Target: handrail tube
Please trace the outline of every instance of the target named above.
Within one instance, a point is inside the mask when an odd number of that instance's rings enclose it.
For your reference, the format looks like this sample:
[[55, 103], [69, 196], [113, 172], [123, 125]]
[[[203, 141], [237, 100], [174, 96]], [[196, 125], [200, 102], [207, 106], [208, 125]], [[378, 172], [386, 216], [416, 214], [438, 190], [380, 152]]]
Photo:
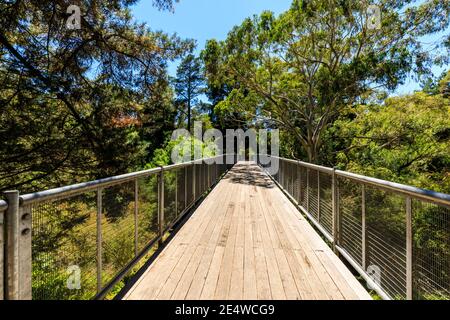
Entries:
[[[20, 196], [20, 201], [21, 205], [25, 205], [52, 199], [58, 197], [63, 197], [78, 193], [97, 189], [98, 188], [103, 188], [122, 183], [161, 172], [162, 168], [167, 171], [185, 167], [205, 160], [209, 160], [221, 157], [219, 156], [215, 157], [198, 160], [156, 168], [110, 177], [92, 181], [66, 186], [39, 192], [27, 194]], [[2, 208], [2, 202], [0, 202], [0, 211]]]
[[[388, 181], [340, 170], [336, 170], [336, 176], [347, 178], [370, 185], [387, 189], [395, 192], [400, 193], [424, 200], [433, 202], [450, 207], [450, 195], [434, 191], [419, 188], [407, 185]], [[332, 173], [333, 169], [331, 168], [313, 164], [295, 160], [269, 155], [271, 157], [279, 159], [284, 161], [301, 165], [308, 168], [325, 172]]]
[[347, 178], [367, 184], [388, 189], [392, 191], [397, 192], [414, 197], [438, 203], [443, 205], [450, 206], [450, 195], [442, 193], [424, 189], [402, 184], [365, 176], [340, 170], [336, 170], [336, 175]]
[[113, 185], [122, 183], [127, 181], [131, 181], [137, 178], [154, 174], [158, 173], [162, 170], [159, 168], [155, 168], [153, 169], [131, 173], [87, 182], [61, 187], [39, 192], [27, 194], [23, 195], [20, 197], [22, 205], [31, 204], [47, 200], [58, 197], [68, 196], [76, 193], [89, 191], [107, 187]]

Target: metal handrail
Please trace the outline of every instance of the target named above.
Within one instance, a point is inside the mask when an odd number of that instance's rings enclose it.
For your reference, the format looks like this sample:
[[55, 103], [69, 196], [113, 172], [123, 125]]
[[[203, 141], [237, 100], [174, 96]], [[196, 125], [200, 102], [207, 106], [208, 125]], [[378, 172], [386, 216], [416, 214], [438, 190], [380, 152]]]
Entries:
[[450, 206], [450, 195], [430, 190], [423, 189], [412, 186], [402, 184], [371, 177], [369, 177], [357, 174], [339, 170], [336, 170], [336, 175], [358, 181], [367, 184], [379, 187], [393, 191], [399, 193], [411, 196], [420, 199], [430, 201], [441, 204], [441, 205]]
[[[154, 168], [146, 170], [115, 176], [96, 180], [72, 185], [51, 189], [44, 191], [22, 195], [20, 197], [20, 201], [21, 205], [28, 205], [43, 201], [47, 201], [54, 198], [64, 197], [82, 192], [108, 187], [137, 179], [143, 177], [159, 173], [163, 170], [165, 171], [178, 169], [207, 160], [217, 159], [223, 156], [219, 156], [215, 157], [187, 162]], [[0, 209], [1, 207], [1, 201], [0, 203]]]
[[330, 174], [334, 171], [337, 176], [347, 178], [367, 184], [379, 187], [403, 194], [411, 196], [416, 198], [441, 204], [441, 205], [450, 206], [450, 194], [446, 194], [430, 190], [418, 188], [413, 186], [398, 183], [376, 178], [366, 176], [350, 172], [339, 170], [335, 170], [332, 168], [286, 158], [267, 155], [270, 157], [276, 158], [290, 163], [302, 165], [302, 166]]

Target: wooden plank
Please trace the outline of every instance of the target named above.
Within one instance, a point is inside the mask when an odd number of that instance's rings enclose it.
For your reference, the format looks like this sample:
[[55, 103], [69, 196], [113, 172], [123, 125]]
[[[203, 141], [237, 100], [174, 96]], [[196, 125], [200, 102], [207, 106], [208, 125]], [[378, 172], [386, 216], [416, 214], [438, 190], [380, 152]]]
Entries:
[[222, 263], [225, 251], [225, 247], [221, 246], [216, 246], [214, 254], [209, 270], [200, 298], [202, 300], [210, 300], [214, 299], [214, 296], [216, 289], [219, 276], [220, 267]]
[[[124, 298], [129, 299], [154, 299], [162, 288], [181, 257], [185, 253], [187, 248], [192, 242], [193, 237], [197, 234], [206, 216], [201, 214], [214, 204], [210, 202], [199, 208], [189, 220], [188, 222], [189, 226], [180, 230], [170, 244], [163, 251], [146, 272], [127, 294]], [[220, 188], [218, 188], [215, 192], [220, 192]]]
[[[281, 211], [284, 213], [291, 213], [286, 219], [296, 219], [293, 224], [296, 230], [295, 234], [297, 238], [303, 237], [301, 248], [305, 249], [309, 248], [314, 254], [309, 253], [308, 256], [316, 263], [315, 268], [316, 273], [321, 274], [320, 280], [327, 289], [327, 293], [331, 299], [357, 299], [361, 298], [366, 299], [371, 297], [359, 283], [352, 282], [350, 286], [346, 284], [348, 278], [357, 282], [356, 277], [345, 275], [337, 271], [337, 269], [344, 270], [351, 274], [350, 272], [334, 254], [320, 237], [312, 228], [304, 218], [297, 219], [299, 213], [293, 204], [285, 197], [276, 197], [287, 210]], [[333, 256], [334, 263], [340, 266], [339, 268], [329, 262], [330, 256]], [[360, 295], [355, 295], [355, 289]]]
[[132, 299], [291, 299], [362, 299], [371, 298], [368, 294], [295, 207], [256, 165], [243, 162], [236, 166], [215, 188], [139, 280], [126, 297]]
[[279, 300], [286, 299], [286, 294], [285, 294], [280, 273], [273, 249], [274, 248], [280, 248], [281, 246], [277, 235], [274, 230], [273, 226], [270, 224], [270, 220], [267, 218], [267, 214], [261, 204], [264, 202], [261, 192], [257, 192], [258, 196], [258, 201], [255, 201], [256, 208], [259, 213], [259, 222], [261, 229], [263, 239], [263, 247], [266, 260], [267, 268], [271, 290], [272, 295], [273, 299]]
[[[195, 272], [194, 267], [197, 263], [195, 261], [200, 259], [203, 253], [204, 247], [197, 247], [197, 245], [202, 239], [206, 235], [210, 236], [211, 235], [209, 231], [213, 227], [217, 220], [216, 217], [219, 211], [217, 209], [220, 205], [219, 203], [210, 201], [204, 206], [209, 208], [204, 210], [205, 211], [201, 225], [194, 237], [190, 242], [186, 250], [171, 273], [169, 277], [157, 296], [158, 299], [170, 299], [174, 293], [188, 266], [192, 260], [191, 267], [188, 271], [192, 273], [192, 277]], [[182, 290], [187, 287], [186, 292], [189, 288], [189, 281], [192, 281], [192, 278], [189, 278], [189, 274], [187, 274], [181, 286]]]
[[[215, 293], [214, 298], [219, 300], [223, 300], [227, 298], [229, 293], [230, 287], [231, 277], [233, 265], [233, 261], [235, 245], [237, 234], [238, 225], [237, 221], [240, 209], [239, 200], [238, 200], [234, 207], [233, 213], [228, 230], [228, 232], [226, 235], [226, 242], [224, 255], [222, 263], [220, 269], [219, 276]], [[224, 238], [221, 239], [223, 242]]]
[[[310, 281], [310, 285], [315, 295], [319, 299], [343, 299], [342, 295], [337, 287], [326, 271], [316, 255], [316, 251], [311, 247], [305, 238], [303, 232], [295, 232], [295, 235], [300, 244], [300, 249], [294, 251], [298, 261], [302, 266], [307, 278]], [[288, 210], [280, 210], [280, 214], [284, 216], [288, 220], [295, 218]], [[280, 208], [284, 205], [280, 203]]]
[[237, 232], [236, 236], [233, 260], [233, 266], [231, 275], [230, 286], [230, 290], [227, 298], [233, 300], [243, 300], [244, 274], [244, 263], [245, 229], [244, 221], [245, 223], [245, 211], [247, 196], [248, 198], [247, 186], [243, 185], [240, 189], [238, 207], [237, 213], [238, 215], [234, 222], [237, 223]]
[[[312, 249], [307, 242], [309, 240], [304, 237], [303, 233], [297, 232], [295, 236], [300, 244], [300, 248], [294, 251], [300, 261], [300, 264], [305, 267], [305, 271], [308, 279], [312, 280], [311, 287], [318, 297], [322, 299], [328, 298], [329, 299], [343, 299], [342, 295], [330, 276], [321, 263], [317, 255], [317, 252]], [[279, 213], [288, 221], [294, 217], [294, 215], [286, 216], [287, 211]]]
[[291, 269], [287, 260], [283, 249], [275, 248], [275, 255], [276, 259], [280, 271], [281, 279], [284, 289], [287, 300], [300, 300], [301, 296], [297, 288]]
[[256, 272], [257, 296], [259, 300], [268, 300], [272, 299], [271, 287], [269, 281], [268, 270], [264, 252], [264, 248], [258, 247], [254, 249], [255, 254]]
[[[214, 299], [221, 267], [224, 258], [225, 248], [230, 230], [230, 225], [232, 221], [234, 212], [235, 212], [236, 203], [230, 200], [229, 204], [226, 204], [225, 217], [223, 224], [221, 228], [218, 236], [218, 240], [210, 266], [200, 298], [203, 299]], [[224, 184], [228, 184], [228, 181], [223, 181]]]
[[[192, 277], [191, 283], [186, 294], [186, 299], [200, 299], [203, 287], [205, 283], [206, 279], [214, 254], [215, 249], [219, 238], [219, 233], [223, 225], [225, 215], [220, 215], [209, 237], [206, 237], [207, 233], [205, 233], [200, 242], [200, 245], [205, 246], [204, 254], [203, 255], [195, 273]], [[229, 201], [233, 195], [233, 188], [227, 188], [224, 196], [225, 204]], [[176, 291], [181, 290], [177, 288]], [[179, 292], [177, 295], [180, 296]]]
[[249, 204], [252, 200], [252, 194], [250, 194], [251, 187], [247, 187], [248, 197], [249, 201], [245, 202], [244, 217], [244, 223], [245, 227], [244, 232], [244, 282], [243, 299], [248, 300], [256, 300], [258, 296], [257, 294], [255, 262], [255, 255], [253, 245], [253, 238], [254, 222], [252, 219], [251, 208]]

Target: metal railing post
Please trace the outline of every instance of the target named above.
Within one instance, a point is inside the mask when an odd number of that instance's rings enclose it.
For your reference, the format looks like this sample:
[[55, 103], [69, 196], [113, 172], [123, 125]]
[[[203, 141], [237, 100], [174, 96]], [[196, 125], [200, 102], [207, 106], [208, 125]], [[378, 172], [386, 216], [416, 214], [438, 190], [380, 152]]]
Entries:
[[361, 203], [362, 227], [362, 247], [361, 258], [363, 270], [366, 271], [367, 269], [367, 234], [366, 229], [367, 231], [366, 218], [366, 189], [364, 183], [362, 186], [362, 199]]
[[5, 299], [4, 298], [5, 282], [4, 272], [5, 260], [4, 262], [5, 257], [4, 253], [5, 241], [4, 228], [5, 216], [4, 218], [5, 211], [0, 209], [0, 301]]
[[207, 188], [208, 190], [211, 186], [211, 179], [210, 166], [211, 165], [207, 164]]
[[188, 204], [187, 193], [188, 182], [187, 173], [187, 167], [185, 167], [184, 170], [184, 184], [185, 182], [184, 191], [184, 203], [185, 209], [188, 207], [189, 203]]
[[96, 233], [96, 242], [97, 258], [96, 256], [97, 262], [97, 293], [101, 292], [102, 286], [102, 223], [102, 215], [103, 207], [102, 198], [103, 188], [98, 188], [97, 191], [97, 204]]
[[5, 290], [4, 295], [7, 300], [32, 300], [32, 271], [31, 232], [31, 206], [20, 207], [19, 198], [19, 191], [15, 190], [13, 191], [7, 191], [3, 193], [8, 204], [5, 214], [5, 264]]
[[303, 206], [302, 199], [302, 170], [301, 166], [300, 161], [298, 161], [297, 166], [297, 173], [299, 182], [298, 183], [298, 189], [299, 187], [298, 196], [298, 201], [299, 205]]
[[159, 245], [162, 245], [163, 241], [164, 231], [164, 172], [162, 168], [161, 167], [161, 171], [158, 177], [158, 214], [159, 236]]
[[407, 197], [406, 200], [406, 295], [408, 300], [413, 300], [413, 244], [412, 215], [412, 201], [411, 197]]
[[317, 218], [320, 225], [321, 219], [321, 207], [320, 203], [321, 199], [320, 192], [320, 171], [317, 170], [317, 190], [318, 188], [317, 195]]
[[310, 169], [308, 167], [306, 170], [306, 208], [308, 213], [310, 213], [310, 209], [309, 192], [309, 184], [310, 186], [309, 179], [310, 181], [309, 176]]
[[135, 242], [134, 244], [135, 248], [135, 256], [139, 255], [138, 254], [138, 238], [139, 234], [138, 229], [139, 223], [138, 219], [139, 207], [139, 190], [138, 179], [135, 179], [134, 189], [135, 197], [134, 219], [135, 224], [134, 229], [135, 227], [135, 234], [134, 232]]
[[340, 230], [339, 226], [340, 222], [339, 211], [339, 188], [337, 179], [336, 175], [336, 171], [333, 167], [332, 180], [332, 210], [333, 232], [333, 248], [336, 254], [337, 252], [337, 246], [339, 245], [340, 239]]
[[192, 188], [193, 200], [194, 204], [196, 200], [196, 165], [194, 161], [193, 168], [192, 173], [193, 171], [192, 178]]

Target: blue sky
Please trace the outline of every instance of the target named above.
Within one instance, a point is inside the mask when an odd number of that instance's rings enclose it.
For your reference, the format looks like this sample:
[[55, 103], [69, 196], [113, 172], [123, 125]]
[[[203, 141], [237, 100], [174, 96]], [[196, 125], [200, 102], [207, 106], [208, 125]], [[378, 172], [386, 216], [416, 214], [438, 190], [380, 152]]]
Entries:
[[[202, 49], [208, 39], [213, 39], [224, 40], [232, 27], [241, 23], [244, 19], [253, 15], [258, 14], [265, 10], [270, 10], [277, 14], [287, 10], [290, 6], [292, 0], [182, 0], [176, 4], [175, 12], [160, 11], [152, 6], [152, 0], [141, 0], [133, 8], [133, 14], [137, 21], [142, 22], [146, 22], [152, 30], [161, 30], [167, 33], [176, 33], [183, 38], [189, 38], [196, 39], [198, 43], [197, 53]], [[396, 94], [405, 94], [421, 88], [414, 80], [407, 80], [405, 84], [397, 89]], [[172, 63], [169, 67], [169, 74], [175, 75], [177, 63]], [[438, 75], [442, 73], [443, 69], [437, 67], [432, 70]]]

